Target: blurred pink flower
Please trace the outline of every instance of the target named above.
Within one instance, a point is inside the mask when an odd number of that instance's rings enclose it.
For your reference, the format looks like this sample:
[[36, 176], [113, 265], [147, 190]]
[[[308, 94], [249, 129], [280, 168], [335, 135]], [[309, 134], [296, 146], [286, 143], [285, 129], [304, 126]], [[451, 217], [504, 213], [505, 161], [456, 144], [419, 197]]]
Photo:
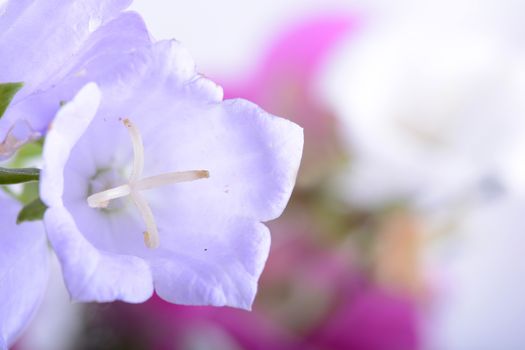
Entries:
[[420, 339], [417, 326], [418, 320], [414, 301], [407, 296], [392, 294], [385, 290], [365, 282], [359, 289], [347, 294], [346, 296], [314, 334], [311, 342], [320, 346], [320, 348], [337, 349], [382, 350], [393, 350], [416, 349], [420, 348]]
[[[280, 300], [273, 307], [283, 313], [280, 318], [290, 318], [296, 328], [295, 332], [301, 334], [305, 342], [313, 349], [393, 350], [402, 349], [420, 349], [418, 301], [408, 289], [392, 288], [375, 281], [348, 252], [347, 246], [340, 250], [329, 249], [309, 238], [313, 236], [300, 226], [308, 226], [308, 223], [295, 224], [295, 231], [291, 220], [274, 224], [271, 231], [276, 235], [289, 238], [274, 241], [269, 262], [261, 281], [264, 287], [260, 292], [259, 305], [266, 313], [271, 305], [271, 300], [262, 308], [267, 292], [275, 292], [277, 288], [288, 290], [287, 303]], [[289, 329], [291, 325], [281, 324]]]
[[300, 340], [258, 312], [250, 312], [230, 308], [192, 307], [168, 304], [156, 296], [145, 303], [135, 305], [120, 303], [113, 304], [109, 309], [101, 310], [100, 319], [102, 323], [102, 328], [111, 327], [118, 337], [125, 338], [139, 348], [145, 348], [155, 350], [172, 350], [194, 348], [198, 343], [205, 348], [222, 349], [252, 349], [257, 350], [274, 349], [279, 350], [298, 349], [308, 349], [300, 345]]

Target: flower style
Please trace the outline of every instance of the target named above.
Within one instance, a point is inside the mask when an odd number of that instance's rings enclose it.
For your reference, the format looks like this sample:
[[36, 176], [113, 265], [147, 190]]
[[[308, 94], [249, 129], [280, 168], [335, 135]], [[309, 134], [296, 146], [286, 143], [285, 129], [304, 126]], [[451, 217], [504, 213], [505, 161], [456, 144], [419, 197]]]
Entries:
[[0, 217], [0, 246], [2, 250], [0, 257], [0, 297], [2, 301], [0, 305], [0, 349], [7, 349], [17, 338], [25, 328], [37, 310], [45, 293], [49, 274], [49, 250], [47, 244], [43, 225], [39, 223], [24, 223], [20, 225], [16, 225], [16, 216], [21, 207], [14, 199], [8, 198], [0, 191], [0, 206], [2, 210]]
[[74, 99], [60, 110], [49, 131], [44, 148], [44, 163], [40, 189], [42, 198], [49, 207], [44, 219], [49, 238], [62, 264], [65, 280], [73, 299], [80, 301], [112, 301], [141, 302], [150, 297], [154, 289], [162, 299], [181, 304], [228, 306], [249, 309], [255, 296], [258, 279], [268, 255], [270, 240], [268, 229], [261, 223], [278, 217], [288, 201], [295, 181], [303, 146], [302, 129], [289, 121], [270, 115], [246, 100], [222, 100], [223, 89], [196, 73], [193, 61], [182, 47], [174, 41], [164, 41], [136, 51], [122, 59], [130, 62], [126, 69], [119, 71], [116, 79], [85, 86]]
[[196, 180], [209, 177], [209, 172], [205, 170], [201, 170], [178, 172], [171, 172], [145, 178], [141, 178], [144, 165], [144, 148], [140, 131], [133, 125], [129, 119], [124, 119], [123, 123], [129, 130], [133, 146], [133, 155], [134, 153], [133, 166], [128, 183], [90, 195], [87, 199], [88, 205], [93, 208], [108, 208], [110, 201], [123, 197], [130, 196], [140, 212], [146, 224], [146, 230], [144, 234], [145, 245], [149, 248], [157, 248], [159, 245], [158, 231], [152, 211], [147, 202], [139, 192], [142, 191], [165, 185]]
[[15, 82], [23, 82], [23, 86], [0, 121], [0, 159], [9, 157], [16, 149], [26, 142], [39, 137], [44, 133], [61, 104], [71, 99], [80, 88], [88, 82], [109, 79], [118, 68], [112, 62], [115, 55], [149, 44], [150, 39], [142, 20], [136, 13], [121, 13], [132, 0], [74, 0], [70, 1], [50, 0], [8, 0], [0, 10], [0, 57], [2, 61], [2, 69], [0, 73], [0, 83]]

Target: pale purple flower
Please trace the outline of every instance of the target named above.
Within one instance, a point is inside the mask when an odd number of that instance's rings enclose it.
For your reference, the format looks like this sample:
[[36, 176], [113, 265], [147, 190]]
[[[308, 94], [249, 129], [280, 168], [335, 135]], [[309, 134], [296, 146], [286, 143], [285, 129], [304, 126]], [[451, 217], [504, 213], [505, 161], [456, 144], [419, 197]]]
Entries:
[[0, 205], [1, 209], [0, 220], [0, 302], [0, 349], [5, 349], [12, 344], [28, 324], [38, 308], [46, 290], [49, 272], [49, 250], [47, 246], [44, 229], [42, 223], [24, 223], [20, 225], [16, 225], [16, 218], [21, 206], [13, 199], [0, 192]]
[[302, 153], [303, 139], [302, 129], [289, 121], [270, 115], [246, 100], [223, 100], [223, 89], [196, 73], [193, 61], [177, 42], [161, 42], [125, 57], [130, 63], [127, 70], [120, 71], [115, 83], [89, 84], [69, 103], [60, 110], [46, 139], [40, 196], [49, 207], [44, 218], [49, 238], [62, 264], [65, 280], [73, 299], [81, 301], [109, 301], [117, 299], [132, 302], [145, 301], [154, 291], [165, 300], [181, 304], [231, 306], [249, 309], [255, 296], [258, 279], [267, 257], [270, 243], [269, 231], [261, 222], [272, 220], [281, 214], [291, 194]]
[[114, 63], [114, 56], [148, 44], [150, 40], [141, 18], [135, 13], [121, 13], [132, 0], [73, 0], [69, 1], [53, 0], [11, 0], [0, 7], [0, 54], [2, 65], [0, 72], [0, 83], [15, 82], [24, 82], [24, 87], [16, 96], [0, 122], [0, 158], [9, 157], [20, 145], [43, 134], [62, 103], [71, 99], [79, 88], [90, 81], [99, 81], [112, 78], [112, 73], [119, 70]]

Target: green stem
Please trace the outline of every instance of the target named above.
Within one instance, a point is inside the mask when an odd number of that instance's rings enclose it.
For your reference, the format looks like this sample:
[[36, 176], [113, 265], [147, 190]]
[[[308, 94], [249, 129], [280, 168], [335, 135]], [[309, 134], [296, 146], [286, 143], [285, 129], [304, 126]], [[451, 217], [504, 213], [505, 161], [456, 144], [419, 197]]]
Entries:
[[33, 181], [39, 181], [40, 170], [35, 168], [29, 168], [9, 169], [0, 167], [0, 185], [15, 184], [23, 183]]

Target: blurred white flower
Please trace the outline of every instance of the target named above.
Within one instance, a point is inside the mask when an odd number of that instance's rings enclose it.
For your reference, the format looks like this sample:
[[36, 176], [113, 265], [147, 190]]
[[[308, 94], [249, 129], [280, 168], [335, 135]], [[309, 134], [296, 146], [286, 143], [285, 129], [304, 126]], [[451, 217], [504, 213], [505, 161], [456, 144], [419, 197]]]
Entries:
[[343, 132], [352, 153], [351, 167], [341, 180], [350, 203], [375, 208], [401, 201], [417, 211], [428, 234], [422, 257], [425, 263], [426, 280], [435, 282], [431, 287], [432, 307], [427, 316], [427, 345], [430, 350], [515, 349], [524, 347], [525, 335], [520, 328], [525, 320], [525, 260], [523, 256], [525, 195], [525, 53], [521, 32], [525, 33], [522, 4], [512, 1], [446, 1], [438, 2], [429, 1], [405, 8], [391, 16], [370, 17], [358, 39], [352, 38], [334, 54], [321, 85], [321, 90], [344, 122]]
[[[410, 200], [426, 204], [446, 203], [451, 199], [460, 199], [470, 194], [507, 186], [513, 156], [525, 130], [525, 103], [523, 98], [525, 91], [525, 73], [523, 55], [519, 47], [500, 27], [498, 20], [491, 23], [485, 20], [485, 13], [479, 9], [462, 21], [459, 15], [467, 12], [470, 1], [456, 2], [453, 7], [439, 6], [415, 6], [401, 15], [382, 20], [379, 25], [372, 17], [364, 26], [362, 35], [357, 40], [353, 38], [335, 54], [327, 70], [326, 79], [322, 84], [323, 90], [346, 125], [345, 133], [354, 157], [349, 177], [345, 178], [351, 200], [364, 205], [379, 205], [398, 200]], [[488, 2], [485, 11], [491, 8]]]

